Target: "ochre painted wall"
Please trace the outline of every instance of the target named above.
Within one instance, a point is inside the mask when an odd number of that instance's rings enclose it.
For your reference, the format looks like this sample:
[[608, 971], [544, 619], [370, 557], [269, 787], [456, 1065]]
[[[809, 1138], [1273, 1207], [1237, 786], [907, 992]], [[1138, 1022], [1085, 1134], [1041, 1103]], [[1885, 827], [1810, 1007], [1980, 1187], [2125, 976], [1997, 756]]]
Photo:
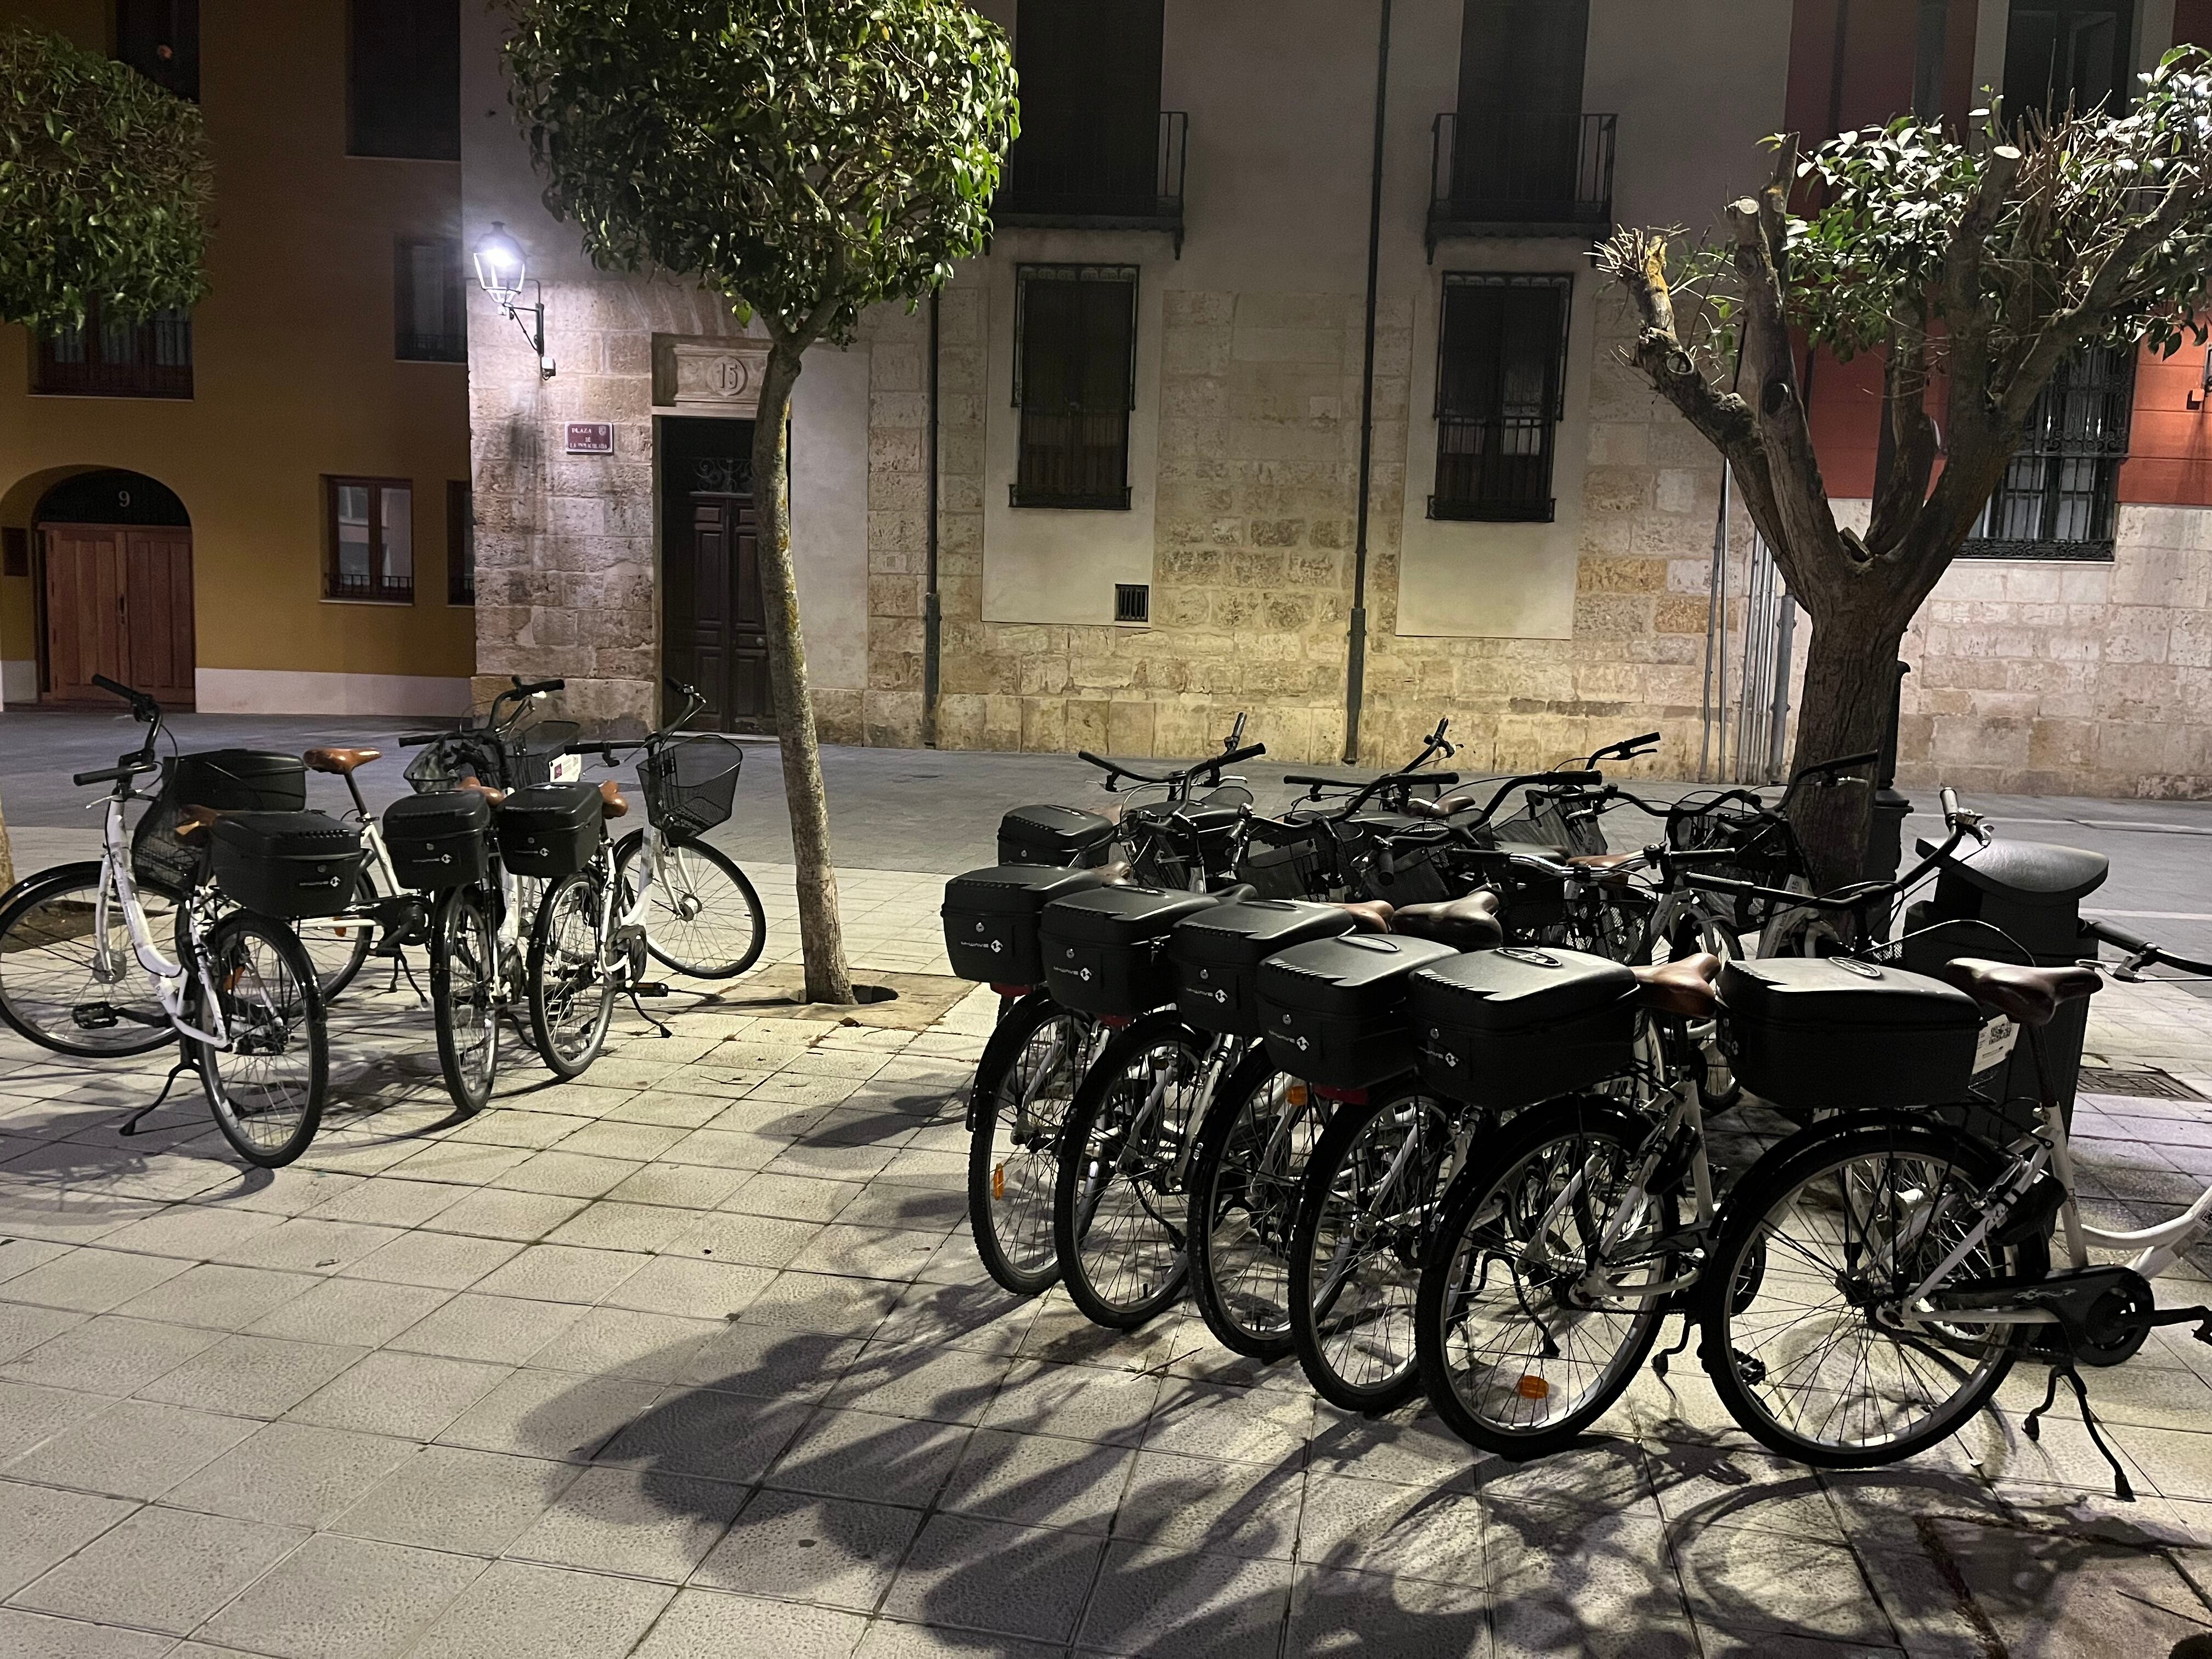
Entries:
[[[191, 401], [31, 397], [30, 335], [0, 325], [0, 524], [28, 525], [41, 485], [26, 482], [51, 470], [116, 465], [152, 475], [178, 492], [192, 518], [198, 667], [465, 678], [474, 668], [473, 612], [447, 604], [447, 483], [470, 477], [465, 366], [398, 362], [393, 357], [393, 239], [403, 234], [459, 234], [459, 163], [347, 157], [344, 0], [228, 0], [202, 9], [202, 97], [216, 171], [216, 229], [210, 257], [210, 294], [194, 312], [195, 395]], [[408, 606], [322, 600], [324, 538], [321, 478], [333, 473], [413, 480], [416, 601]], [[9, 0], [0, 18], [59, 27], [88, 47], [109, 46], [108, 7], [80, 0]], [[33, 653], [30, 583], [0, 580], [0, 655], [20, 660]]]

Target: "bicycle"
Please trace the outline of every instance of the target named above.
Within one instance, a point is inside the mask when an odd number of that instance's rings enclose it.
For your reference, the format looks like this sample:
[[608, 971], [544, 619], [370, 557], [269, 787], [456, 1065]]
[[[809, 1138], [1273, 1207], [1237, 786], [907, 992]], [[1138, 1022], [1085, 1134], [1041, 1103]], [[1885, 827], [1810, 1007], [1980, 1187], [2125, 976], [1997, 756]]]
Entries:
[[[148, 728], [141, 746], [111, 767], [74, 775], [78, 787], [108, 783], [100, 860], [61, 866], [27, 878], [0, 902], [0, 1014], [18, 1033], [56, 1052], [86, 1058], [134, 1056], [179, 1042], [181, 1066], [197, 1073], [217, 1127], [239, 1156], [258, 1167], [278, 1168], [299, 1158], [319, 1129], [329, 1073], [325, 1011], [314, 968], [293, 931], [276, 918], [235, 907], [221, 912], [214, 884], [156, 894], [173, 904], [176, 961], [162, 955], [133, 866], [125, 806], [151, 799], [133, 789], [134, 781], [160, 769], [155, 756], [163, 718], [155, 699], [101, 676], [92, 683], [128, 702], [134, 718]], [[151, 994], [131, 996], [124, 988], [143, 972]], [[202, 834], [215, 815], [202, 814], [195, 827]]]

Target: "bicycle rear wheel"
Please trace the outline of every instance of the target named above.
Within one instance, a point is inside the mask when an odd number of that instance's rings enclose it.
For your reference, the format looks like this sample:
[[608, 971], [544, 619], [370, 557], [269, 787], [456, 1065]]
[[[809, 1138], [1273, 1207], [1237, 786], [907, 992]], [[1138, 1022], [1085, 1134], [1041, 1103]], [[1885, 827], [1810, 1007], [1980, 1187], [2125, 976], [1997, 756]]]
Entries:
[[526, 972], [531, 1021], [536, 1046], [550, 1069], [565, 1080], [580, 1075], [599, 1054], [611, 1022], [616, 988], [602, 934], [602, 866], [556, 881], [547, 891], [532, 933]]
[[1200, 1127], [1190, 1182], [1190, 1262], [1194, 1300], [1212, 1334], [1234, 1352], [1264, 1360], [1280, 1359], [1292, 1350], [1289, 1259], [1299, 1186], [1308, 1161], [1327, 1124], [1327, 1109], [1307, 1085], [1280, 1073], [1262, 1054], [1248, 1062], [1209, 1109]]
[[[376, 932], [374, 921], [360, 915], [340, 915], [305, 919], [294, 924], [294, 929], [315, 969], [325, 1007], [343, 992], [358, 974], [374, 943]], [[357, 872], [348, 905], [368, 904], [377, 896], [369, 869]]]
[[[715, 980], [734, 977], [754, 965], [765, 945], [765, 918], [760, 899], [744, 872], [724, 854], [702, 841], [664, 842], [659, 848], [644, 918], [647, 950], [667, 968], [689, 977]], [[617, 852], [618, 912], [627, 914], [635, 895], [635, 870], [644, 846], [642, 830], [625, 837]]]
[[497, 1072], [500, 1024], [498, 1001], [501, 981], [497, 923], [486, 893], [479, 887], [464, 886], [450, 890], [440, 899], [432, 925], [430, 988], [441, 1071], [457, 1110], [471, 1115], [488, 1103]]
[[1060, 1006], [1046, 995], [1035, 993], [1018, 1005], [994, 1031], [974, 1082], [969, 1110], [969, 1219], [978, 1256], [994, 1280], [1013, 1294], [1033, 1297], [1060, 1277], [1052, 1217], [1063, 1126], [1101, 1034], [1094, 1023]]
[[[86, 1058], [123, 1057], [151, 1052], [171, 1041], [174, 1032], [148, 976], [136, 958], [115, 885], [101, 862], [84, 862], [42, 872], [18, 884], [0, 906], [0, 1018], [25, 1037], [55, 1052]], [[166, 940], [176, 935], [179, 896], [153, 883], [139, 882], [137, 887], [155, 939]], [[104, 929], [98, 918], [104, 889], [106, 910]]]
[[249, 1163], [269, 1169], [289, 1164], [307, 1149], [319, 1126], [327, 1082], [327, 1040], [324, 1010], [312, 963], [296, 938], [283, 923], [250, 912], [234, 911], [216, 921], [204, 941], [204, 963], [195, 963], [191, 994], [193, 1024], [211, 1032], [214, 1011], [218, 1009], [231, 1046], [193, 1042], [202, 1085], [216, 1122], [234, 1150]]

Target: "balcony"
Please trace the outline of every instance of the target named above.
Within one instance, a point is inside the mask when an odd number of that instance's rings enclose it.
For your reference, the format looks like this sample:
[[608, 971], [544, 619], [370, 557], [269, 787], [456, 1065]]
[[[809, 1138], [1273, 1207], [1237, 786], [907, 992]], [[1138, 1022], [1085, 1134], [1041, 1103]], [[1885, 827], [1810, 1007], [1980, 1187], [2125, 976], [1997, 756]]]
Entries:
[[145, 321], [101, 318], [94, 310], [83, 326], [38, 337], [33, 370], [33, 392], [42, 395], [190, 398], [193, 393], [191, 324], [187, 313], [163, 312]]
[[1553, 522], [1555, 508], [1552, 490], [1553, 425], [1547, 417], [1510, 415], [1492, 419], [1444, 416], [1438, 420], [1437, 489], [1429, 499], [1427, 514], [1431, 520], [1487, 522]]
[[1437, 243], [1445, 238], [1566, 237], [1598, 240], [1611, 231], [1616, 118], [1613, 114], [1516, 113], [1469, 116], [1448, 112], [1438, 115], [1433, 127], [1432, 191], [1427, 222], [1428, 256], [1433, 261]]
[[1097, 131], [1079, 135], [1079, 142], [1054, 142], [1058, 135], [1027, 131], [1015, 143], [994, 208], [994, 223], [1002, 228], [1161, 230], [1172, 235], [1177, 258], [1182, 252], [1188, 117], [1185, 112], [1159, 112], [1153, 155], [1144, 155], [1140, 141], [1120, 145]]

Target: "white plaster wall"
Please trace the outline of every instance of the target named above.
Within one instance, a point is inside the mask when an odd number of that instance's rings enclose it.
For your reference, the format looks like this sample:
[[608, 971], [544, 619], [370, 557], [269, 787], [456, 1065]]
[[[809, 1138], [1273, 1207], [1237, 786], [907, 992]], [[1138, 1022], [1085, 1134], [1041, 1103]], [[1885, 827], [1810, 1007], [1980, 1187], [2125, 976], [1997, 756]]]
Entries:
[[471, 708], [471, 681], [462, 678], [297, 671], [233, 670], [201, 667], [196, 671], [196, 708], [201, 714], [379, 714], [412, 716], [450, 716], [467, 714]]
[[816, 687], [859, 690], [867, 682], [867, 431], [870, 401], [870, 359], [866, 349], [842, 351], [819, 346], [808, 353], [793, 399], [791, 450], [792, 544], [811, 678]]

